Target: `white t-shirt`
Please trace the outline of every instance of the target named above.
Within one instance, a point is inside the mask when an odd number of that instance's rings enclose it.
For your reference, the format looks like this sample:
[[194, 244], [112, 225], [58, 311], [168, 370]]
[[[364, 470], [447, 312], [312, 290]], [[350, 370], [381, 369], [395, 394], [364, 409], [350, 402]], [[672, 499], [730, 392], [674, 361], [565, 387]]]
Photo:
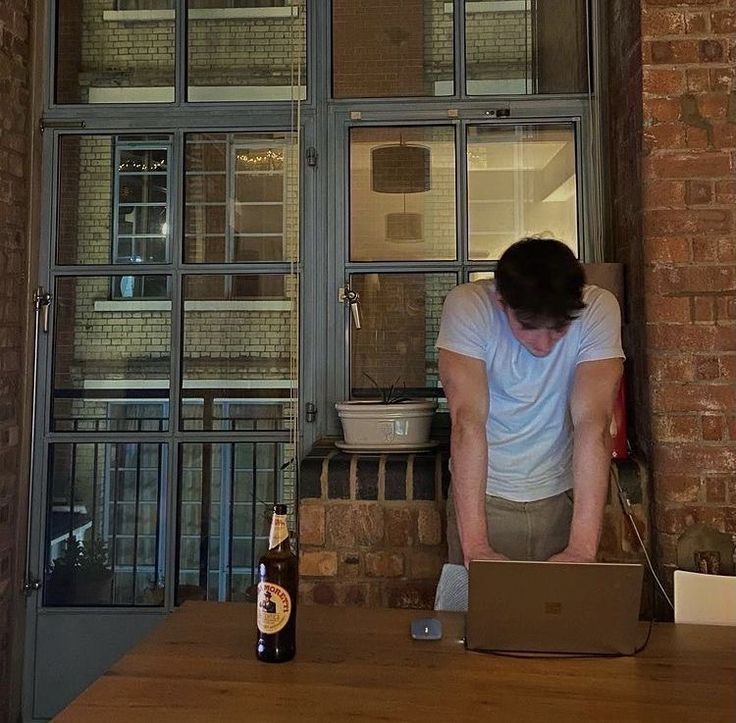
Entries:
[[558, 494], [572, 488], [572, 427], [569, 404], [576, 365], [582, 362], [612, 358], [624, 358], [620, 336], [621, 318], [617, 300], [609, 291], [593, 286], [584, 286], [583, 299], [586, 307], [546, 357], [535, 357], [512, 335], [506, 314], [495, 298], [493, 281], [484, 280], [458, 286], [449, 293], [444, 304], [436, 347], [485, 361], [488, 379], [490, 407], [486, 428], [488, 455], [487, 494], [521, 502], [538, 500]]

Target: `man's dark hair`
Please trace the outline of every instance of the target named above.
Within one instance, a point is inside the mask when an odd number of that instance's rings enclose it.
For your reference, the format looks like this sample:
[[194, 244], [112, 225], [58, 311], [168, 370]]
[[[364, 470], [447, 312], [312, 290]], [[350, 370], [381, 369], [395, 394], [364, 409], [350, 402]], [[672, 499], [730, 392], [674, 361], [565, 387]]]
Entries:
[[534, 328], [567, 326], [585, 307], [581, 297], [586, 278], [583, 268], [569, 247], [556, 239], [531, 237], [522, 239], [510, 246], [500, 258], [495, 275], [497, 290], [505, 302], [514, 312], [519, 321]]

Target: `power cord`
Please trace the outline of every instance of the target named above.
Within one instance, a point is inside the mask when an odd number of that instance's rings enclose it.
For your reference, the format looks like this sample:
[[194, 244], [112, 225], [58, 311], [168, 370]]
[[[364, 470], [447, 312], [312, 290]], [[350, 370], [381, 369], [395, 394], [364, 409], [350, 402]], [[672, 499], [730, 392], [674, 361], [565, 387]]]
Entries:
[[661, 581], [654, 568], [632, 512], [630, 501], [625, 491], [621, 485], [617, 475], [614, 475], [620, 501], [622, 508], [630, 523], [645, 557], [648, 568], [659, 589], [670, 608], [674, 611], [674, 605], [671, 599], [667, 593]]

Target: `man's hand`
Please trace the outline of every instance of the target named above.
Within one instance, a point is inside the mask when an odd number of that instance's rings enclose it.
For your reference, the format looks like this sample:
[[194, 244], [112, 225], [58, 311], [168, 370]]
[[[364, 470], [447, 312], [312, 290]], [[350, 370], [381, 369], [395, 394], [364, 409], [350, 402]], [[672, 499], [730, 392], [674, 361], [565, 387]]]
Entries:
[[569, 547], [568, 547], [547, 559], [550, 562], [591, 563], [589, 562], [595, 562], [595, 553], [591, 554], [586, 552]]
[[470, 553], [465, 555], [465, 568], [469, 567], [470, 560], [508, 560], [509, 558], [504, 555], [493, 550], [489, 545], [475, 547], [468, 552]]

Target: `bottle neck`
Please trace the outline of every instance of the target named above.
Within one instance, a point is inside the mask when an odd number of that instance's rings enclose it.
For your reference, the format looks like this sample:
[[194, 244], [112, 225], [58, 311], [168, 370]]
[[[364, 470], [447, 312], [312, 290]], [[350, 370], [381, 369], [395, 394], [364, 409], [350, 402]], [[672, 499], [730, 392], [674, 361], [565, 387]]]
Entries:
[[269, 539], [269, 549], [286, 550], [290, 550], [287, 520], [286, 515], [282, 515], [274, 514], [272, 520]]

